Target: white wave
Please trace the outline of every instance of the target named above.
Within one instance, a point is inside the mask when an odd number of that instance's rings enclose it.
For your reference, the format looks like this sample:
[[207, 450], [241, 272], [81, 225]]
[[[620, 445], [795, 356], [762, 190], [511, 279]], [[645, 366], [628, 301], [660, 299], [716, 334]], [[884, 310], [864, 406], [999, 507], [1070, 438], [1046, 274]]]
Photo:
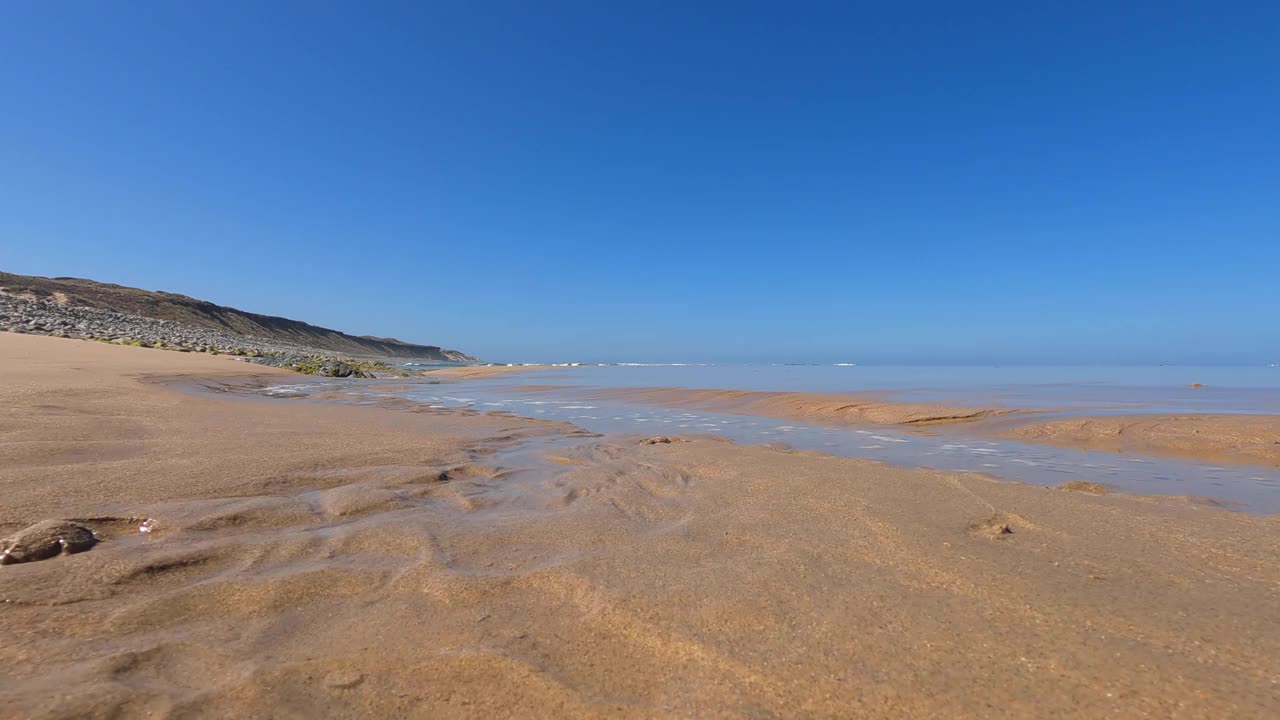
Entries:
[[647, 363], [625, 362], [617, 363], [601, 363], [601, 366], [636, 367], [684, 367], [691, 366], [704, 367], [712, 365], [708, 363]]
[[312, 389], [319, 387], [319, 386], [307, 384], [285, 384], [281, 385], [270, 386], [261, 390], [264, 394], [276, 396], [277, 395], [288, 395], [303, 394]]

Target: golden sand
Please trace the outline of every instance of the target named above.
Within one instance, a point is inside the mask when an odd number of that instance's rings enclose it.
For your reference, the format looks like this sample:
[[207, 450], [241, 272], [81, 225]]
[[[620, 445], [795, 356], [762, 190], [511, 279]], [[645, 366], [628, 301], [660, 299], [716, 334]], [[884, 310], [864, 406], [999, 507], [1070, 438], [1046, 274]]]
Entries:
[[705, 439], [642, 445], [638, 437], [587, 437], [562, 424], [430, 410], [403, 401], [385, 407], [328, 405], [304, 400], [245, 400], [228, 393], [190, 394], [149, 377], [228, 378], [251, 385], [273, 371], [220, 358], [0, 333], [1, 536], [46, 519], [72, 520], [96, 530], [101, 542], [81, 552], [0, 568], [0, 717], [151, 717], [895, 717], [1266, 718], [1280, 716], [1278, 520], [1169, 499], [1087, 494]]
[[1214, 463], [1240, 463], [1275, 467], [1280, 466], [1280, 415], [1224, 415], [1200, 414], [1196, 415], [1122, 415], [1068, 418], [1016, 425], [991, 433], [995, 436], [1072, 448], [1169, 456]]
[[525, 372], [542, 371], [555, 369], [555, 366], [545, 365], [519, 365], [515, 366], [496, 365], [492, 366], [461, 366], [431, 369], [421, 371], [421, 375], [425, 377], [435, 377], [455, 379], [477, 379]]

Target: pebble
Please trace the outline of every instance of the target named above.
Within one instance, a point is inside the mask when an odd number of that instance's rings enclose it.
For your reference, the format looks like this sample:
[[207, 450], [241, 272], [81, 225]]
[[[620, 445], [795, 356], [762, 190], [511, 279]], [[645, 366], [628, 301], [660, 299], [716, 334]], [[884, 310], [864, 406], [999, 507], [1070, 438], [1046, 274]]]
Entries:
[[0, 565], [5, 565], [44, 560], [66, 553], [76, 553], [90, 549], [97, 543], [97, 539], [91, 530], [75, 523], [61, 520], [46, 520], [30, 526], [0, 541]]

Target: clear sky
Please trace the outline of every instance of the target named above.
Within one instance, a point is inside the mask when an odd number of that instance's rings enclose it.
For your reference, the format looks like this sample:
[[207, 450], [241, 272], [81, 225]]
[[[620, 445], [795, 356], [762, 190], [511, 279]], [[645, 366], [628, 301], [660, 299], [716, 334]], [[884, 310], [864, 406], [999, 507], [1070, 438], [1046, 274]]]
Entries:
[[1280, 362], [1280, 4], [1273, 2], [872, 3], [640, 2], [90, 2], [0, 3], [0, 270], [76, 276], [171, 291], [347, 330], [455, 347], [492, 360], [713, 360], [906, 362]]

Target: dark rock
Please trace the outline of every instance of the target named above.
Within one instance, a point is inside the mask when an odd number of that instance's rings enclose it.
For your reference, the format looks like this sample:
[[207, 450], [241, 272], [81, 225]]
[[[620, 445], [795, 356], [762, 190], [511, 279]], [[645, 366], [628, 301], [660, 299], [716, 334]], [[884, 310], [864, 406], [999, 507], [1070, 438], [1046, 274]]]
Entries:
[[0, 541], [0, 565], [14, 564], [48, 559], [64, 553], [75, 553], [87, 550], [96, 544], [97, 540], [92, 531], [85, 527], [71, 522], [60, 520], [46, 520], [30, 526]]
[[1028, 523], [1020, 516], [1013, 513], [998, 512], [986, 519], [969, 525], [969, 532], [973, 535], [990, 539], [1002, 539], [1014, 533], [1014, 527], [1020, 525], [1024, 526]]

